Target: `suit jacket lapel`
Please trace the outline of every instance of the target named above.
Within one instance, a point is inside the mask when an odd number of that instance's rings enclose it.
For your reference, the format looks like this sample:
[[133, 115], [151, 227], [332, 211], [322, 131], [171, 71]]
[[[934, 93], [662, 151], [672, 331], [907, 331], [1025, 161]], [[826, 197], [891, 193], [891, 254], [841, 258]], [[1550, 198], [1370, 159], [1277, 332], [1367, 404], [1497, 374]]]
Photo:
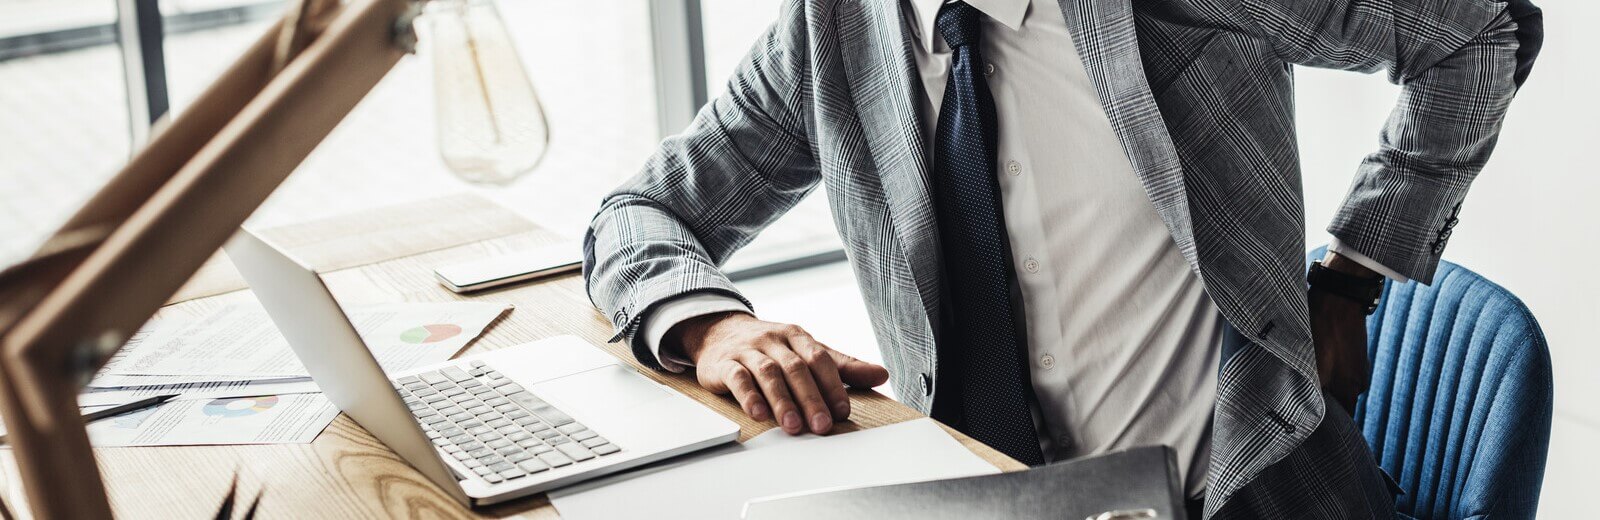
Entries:
[[880, 176], [894, 227], [930, 321], [935, 322], [938, 315], [940, 275], [938, 234], [934, 215], [932, 185], [916, 96], [923, 92], [911, 52], [913, 42], [904, 24], [903, 3], [899, 0], [861, 0], [839, 4], [838, 23], [844, 68], [867, 145]]
[[1175, 147], [1151, 93], [1140, 56], [1130, 0], [1058, 0], [1078, 52], [1113, 128], [1152, 202], [1193, 271], [1200, 273], [1183, 173]]
[[[923, 92], [912, 55], [914, 43], [904, 24], [904, 4], [899, 0], [861, 0], [839, 3], [838, 22], [844, 68], [869, 151], [880, 174], [894, 225], [930, 320], [937, 318], [940, 284], [938, 242], [930, 172], [916, 96]], [[1148, 85], [1139, 53], [1130, 0], [1059, 0], [1076, 48], [1123, 148], [1149, 197], [1192, 270], [1200, 273], [1181, 166], [1174, 146]]]

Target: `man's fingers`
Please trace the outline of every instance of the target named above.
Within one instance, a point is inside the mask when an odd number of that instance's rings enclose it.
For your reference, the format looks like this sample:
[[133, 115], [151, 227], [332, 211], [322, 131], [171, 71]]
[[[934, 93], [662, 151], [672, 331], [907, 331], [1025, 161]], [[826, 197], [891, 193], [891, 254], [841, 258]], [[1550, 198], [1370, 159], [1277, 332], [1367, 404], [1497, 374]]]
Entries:
[[765, 399], [759, 389], [752, 374], [739, 362], [732, 360], [725, 360], [719, 365], [723, 367], [721, 382], [740, 404], [742, 409], [752, 418], [756, 420], [767, 420], [770, 416], [770, 409]]
[[834, 421], [847, 419], [850, 412], [849, 396], [841, 379], [838, 368], [828, 347], [817, 341], [802, 341], [796, 350], [809, 366], [823, 398], [832, 412]]
[[754, 376], [757, 386], [761, 389], [780, 427], [786, 432], [792, 434], [800, 434], [804, 427], [798, 406], [794, 403], [782, 368], [777, 361], [760, 352], [750, 351], [739, 360]]
[[791, 394], [803, 412], [801, 416], [809, 426], [812, 433], [823, 434], [832, 429], [832, 420], [830, 408], [824, 400], [821, 392], [818, 388], [811, 369], [803, 359], [786, 345], [782, 347], [774, 347], [767, 354], [779, 363], [783, 370]]
[[836, 364], [842, 381], [850, 386], [860, 388], [872, 388], [883, 384], [889, 380], [889, 373], [884, 367], [863, 361], [829, 348], [828, 351]]

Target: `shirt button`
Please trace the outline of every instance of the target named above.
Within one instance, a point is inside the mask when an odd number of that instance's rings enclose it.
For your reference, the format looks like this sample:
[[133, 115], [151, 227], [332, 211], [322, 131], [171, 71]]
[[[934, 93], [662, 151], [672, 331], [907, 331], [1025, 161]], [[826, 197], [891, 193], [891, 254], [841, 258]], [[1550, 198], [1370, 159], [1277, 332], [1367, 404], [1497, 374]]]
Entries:
[[1021, 174], [1022, 168], [1019, 162], [1013, 160], [1007, 162], [1005, 167], [1008, 174], [1012, 176], [1017, 176]]
[[1047, 354], [1040, 357], [1040, 362], [1043, 367], [1048, 370], [1053, 368], [1055, 365], [1055, 358], [1051, 355]]
[[1025, 260], [1023, 265], [1025, 270], [1031, 273], [1035, 273], [1038, 272], [1039, 266], [1039, 262], [1035, 259], [1030, 257]]
[[992, 76], [996, 70], [996, 66], [992, 63], [986, 63], [984, 67], [984, 76]]

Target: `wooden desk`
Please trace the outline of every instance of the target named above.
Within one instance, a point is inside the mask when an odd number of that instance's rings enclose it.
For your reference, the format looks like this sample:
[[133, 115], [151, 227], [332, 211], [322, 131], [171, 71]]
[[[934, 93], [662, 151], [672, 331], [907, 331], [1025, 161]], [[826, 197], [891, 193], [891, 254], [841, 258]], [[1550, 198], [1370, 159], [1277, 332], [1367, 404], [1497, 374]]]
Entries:
[[[650, 370], [638, 364], [624, 345], [605, 343], [612, 333], [607, 320], [589, 303], [579, 274], [463, 297], [438, 286], [431, 272], [433, 266], [549, 243], [559, 238], [488, 202], [471, 196], [428, 201], [266, 231], [320, 270], [335, 296], [344, 304], [402, 301], [444, 301], [468, 299], [512, 303], [517, 307], [465, 350], [469, 353], [502, 348], [557, 335], [573, 334], [598, 345], [648, 376], [690, 396], [742, 425], [741, 441], [774, 427], [775, 423], [750, 421], [731, 398], [713, 395], [699, 387], [691, 377]], [[210, 518], [225, 494], [232, 474], [237, 470], [245, 497], [264, 489], [260, 518], [560, 518], [543, 495], [471, 511], [451, 499], [343, 414], [310, 445], [106, 448], [95, 450], [118, 518]], [[221, 305], [251, 298], [229, 265], [212, 262], [178, 296], [196, 296], [167, 306], [160, 315], [198, 314]], [[835, 433], [875, 427], [921, 417], [919, 413], [874, 391], [852, 391], [852, 419], [835, 426]], [[980, 457], [1007, 471], [1025, 466], [953, 430], [945, 429]], [[0, 474], [7, 503], [18, 504], [23, 497], [8, 450], [0, 454], [7, 471]], [[408, 220], [415, 225], [409, 233], [393, 227]]]

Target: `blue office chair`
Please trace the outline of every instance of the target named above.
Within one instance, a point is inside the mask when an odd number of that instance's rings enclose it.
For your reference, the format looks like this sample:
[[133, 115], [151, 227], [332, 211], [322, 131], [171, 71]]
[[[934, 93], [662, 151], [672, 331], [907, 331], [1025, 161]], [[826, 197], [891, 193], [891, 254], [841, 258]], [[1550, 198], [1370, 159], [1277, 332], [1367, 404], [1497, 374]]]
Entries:
[[[1508, 291], [1461, 266], [1441, 261], [1432, 285], [1387, 282], [1380, 307], [1368, 320], [1369, 353], [1372, 369], [1371, 386], [1358, 402], [1354, 417], [1380, 466], [1397, 480], [1404, 494], [1396, 498], [1399, 512], [1420, 519], [1534, 518], [1545, 466], [1552, 418], [1552, 367], [1544, 334], [1525, 305]], [[1325, 247], [1310, 252], [1308, 261], [1323, 258]]]

